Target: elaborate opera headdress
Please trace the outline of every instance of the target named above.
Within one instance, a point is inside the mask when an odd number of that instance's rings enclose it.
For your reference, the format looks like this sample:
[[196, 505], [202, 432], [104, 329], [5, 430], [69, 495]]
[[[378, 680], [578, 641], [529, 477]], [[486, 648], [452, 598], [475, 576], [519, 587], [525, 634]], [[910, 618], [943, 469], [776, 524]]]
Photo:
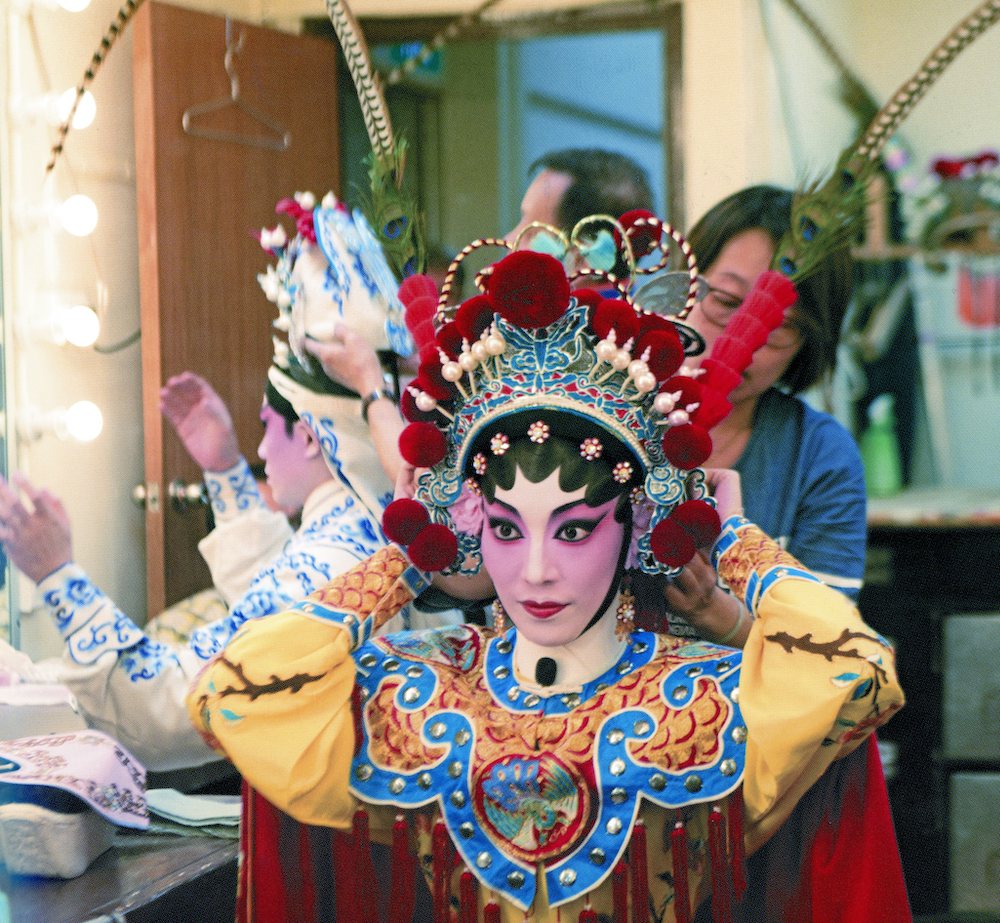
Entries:
[[372, 514], [379, 517], [392, 488], [378, 459], [362, 414], [359, 396], [329, 378], [304, 346], [306, 339], [327, 340], [342, 322], [362, 336], [373, 349], [409, 356], [415, 345], [405, 327], [397, 282], [376, 239], [362, 213], [349, 210], [329, 192], [317, 206], [313, 194], [306, 192], [278, 202], [276, 212], [295, 219], [295, 233], [288, 233], [281, 224], [260, 230], [260, 245], [277, 259], [258, 279], [266, 296], [276, 307], [273, 363], [268, 373], [270, 383], [316, 433], [332, 473], [359, 495]]
[[[643, 524], [634, 565], [649, 573], [675, 573], [718, 533], [719, 523], [698, 467], [712, 452], [708, 430], [730, 411], [728, 397], [754, 353], [796, 298], [794, 286], [778, 273], [765, 273], [730, 326], [697, 371], [684, 366], [684, 359], [704, 348], [699, 336], [678, 318], [647, 311], [624, 283], [589, 265], [569, 271], [551, 254], [516, 249], [479, 276], [480, 293], [456, 307], [447, 307], [448, 281], [440, 296], [426, 276], [406, 280], [400, 291], [421, 357], [420, 371], [403, 396], [403, 413], [411, 421], [399, 440], [403, 458], [424, 471], [418, 478], [415, 499], [391, 503], [382, 522], [387, 536], [407, 546], [413, 563], [428, 569], [475, 573], [480, 563], [478, 535], [464, 528], [463, 507], [473, 502], [492, 457], [503, 455], [517, 438], [542, 443], [555, 435], [572, 441], [584, 462], [603, 460], [632, 502], [634, 521]], [[601, 215], [584, 221], [573, 231], [566, 257], [572, 264], [593, 241], [582, 225], [610, 223], [634, 273], [651, 273], [666, 266], [671, 239], [687, 259], [679, 299], [688, 311], [698, 296], [697, 266], [680, 233], [649, 215], [629, 215], [628, 224]], [[571, 282], [595, 274], [614, 285], [611, 298], [594, 289], [571, 289]], [[640, 250], [657, 249], [664, 255], [654, 267], [638, 269], [633, 244], [641, 241]], [[467, 246], [451, 269], [478, 245], [508, 246], [492, 238]], [[648, 284], [660, 308], [665, 308], [662, 282]]]

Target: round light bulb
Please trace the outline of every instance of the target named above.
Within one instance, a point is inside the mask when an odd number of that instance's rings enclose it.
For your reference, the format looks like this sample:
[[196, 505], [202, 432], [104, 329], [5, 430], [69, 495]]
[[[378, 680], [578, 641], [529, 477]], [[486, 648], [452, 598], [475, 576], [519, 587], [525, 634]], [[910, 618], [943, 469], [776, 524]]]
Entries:
[[82, 304], [77, 304], [66, 308], [61, 320], [62, 330], [66, 340], [73, 345], [83, 348], [91, 346], [95, 343], [100, 332], [100, 321], [97, 314], [92, 307]]
[[65, 415], [65, 427], [67, 435], [78, 442], [91, 442], [99, 436], [103, 428], [103, 416], [97, 405], [90, 401], [83, 400], [75, 403], [68, 408]]
[[94, 202], [87, 196], [80, 194], [76, 194], [65, 200], [58, 208], [58, 215], [61, 226], [69, 233], [79, 237], [84, 237], [93, 233], [98, 221], [98, 211]]
[[66, 11], [74, 13], [83, 11], [85, 9], [90, 5], [90, 0], [58, 0], [58, 5]]
[[[96, 101], [91, 91], [84, 91], [73, 117], [72, 125], [73, 129], [84, 129], [91, 125], [96, 115]], [[71, 88], [61, 94], [58, 99], [57, 111], [58, 119], [57, 124], [63, 123], [69, 115], [77, 95], [77, 89]]]

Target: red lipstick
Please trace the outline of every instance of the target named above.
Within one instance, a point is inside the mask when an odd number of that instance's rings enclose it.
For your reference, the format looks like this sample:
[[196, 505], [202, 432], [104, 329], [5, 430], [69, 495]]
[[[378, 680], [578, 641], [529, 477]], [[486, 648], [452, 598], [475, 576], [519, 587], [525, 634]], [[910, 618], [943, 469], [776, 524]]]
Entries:
[[565, 608], [565, 604], [552, 601], [545, 601], [539, 602], [532, 600], [522, 601], [522, 607], [531, 615], [536, 618], [545, 619], [552, 617]]

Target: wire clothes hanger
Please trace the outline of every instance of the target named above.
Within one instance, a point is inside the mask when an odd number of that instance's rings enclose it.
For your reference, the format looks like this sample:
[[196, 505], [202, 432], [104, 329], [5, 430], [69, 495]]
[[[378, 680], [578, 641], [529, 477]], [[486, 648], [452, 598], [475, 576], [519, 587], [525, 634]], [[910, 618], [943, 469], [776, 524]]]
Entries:
[[[230, 80], [230, 95], [189, 107], [182, 115], [182, 127], [184, 132], [192, 136], [241, 144], [249, 146], [281, 151], [287, 150], [291, 144], [291, 132], [241, 96], [234, 58], [243, 48], [245, 34], [241, 31], [235, 44], [232, 37], [233, 28], [231, 20], [226, 17], [226, 51], [224, 57], [224, 68]], [[265, 129], [267, 133], [257, 134], [225, 130], [197, 125], [194, 120], [202, 116], [236, 107]]]

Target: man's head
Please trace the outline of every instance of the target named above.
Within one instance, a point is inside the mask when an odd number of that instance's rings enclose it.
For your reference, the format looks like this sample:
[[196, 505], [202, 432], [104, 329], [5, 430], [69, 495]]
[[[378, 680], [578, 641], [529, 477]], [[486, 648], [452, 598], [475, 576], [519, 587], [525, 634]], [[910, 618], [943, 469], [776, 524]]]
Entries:
[[287, 511], [300, 511], [313, 490], [332, 477], [315, 434], [298, 415], [289, 401], [280, 394], [269, 380], [266, 385], [260, 416], [264, 431], [257, 452], [264, 465], [265, 477], [274, 502], [281, 509]]
[[531, 165], [529, 173], [534, 177], [522, 200], [520, 222], [507, 236], [509, 240], [534, 220], [552, 224], [568, 233], [581, 218], [596, 214], [606, 214], [617, 217], [633, 209], [653, 210], [653, 195], [646, 173], [638, 163], [623, 154], [599, 149], [568, 149], [545, 154]]

